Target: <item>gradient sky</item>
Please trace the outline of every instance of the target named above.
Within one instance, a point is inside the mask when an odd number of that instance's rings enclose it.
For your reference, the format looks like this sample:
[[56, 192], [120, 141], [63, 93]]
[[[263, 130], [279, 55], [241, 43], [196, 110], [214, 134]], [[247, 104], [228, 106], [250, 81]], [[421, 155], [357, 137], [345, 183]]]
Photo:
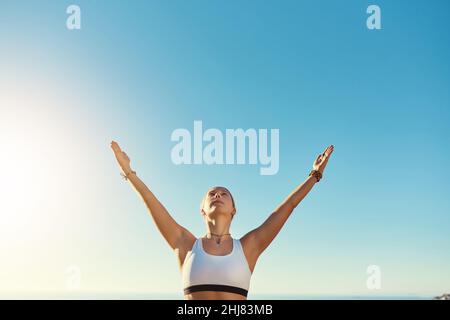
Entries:
[[[336, 147], [322, 179], [299, 205], [278, 236], [260, 258], [252, 278], [249, 299], [254, 294], [396, 294], [436, 295], [450, 290], [450, 218], [449, 181], [450, 59], [450, 3], [446, 1], [183, 1], [5, 1], [0, 4], [0, 168], [0, 293], [12, 296], [32, 292], [67, 292], [68, 268], [75, 265], [81, 272], [81, 291], [116, 292], [181, 293], [181, 279], [174, 254], [158, 232], [140, 198], [121, 177], [109, 144], [115, 139], [131, 158], [132, 167], [177, 220], [199, 237], [206, 231], [198, 209], [202, 194], [212, 185], [225, 185], [232, 191], [238, 210], [231, 231], [236, 239], [263, 222], [284, 197], [307, 177], [314, 159], [330, 143]], [[261, 176], [257, 165], [174, 166], [170, 158], [172, 131], [180, 127], [192, 131], [194, 120], [201, 120], [205, 128], [280, 129], [280, 170], [275, 176]], [[66, 29], [66, 7], [74, 2], [81, 7], [81, 30]], [[373, 3], [381, 7], [382, 30], [368, 30], [366, 8]], [[367, 266], [381, 266], [381, 290], [367, 290]]]

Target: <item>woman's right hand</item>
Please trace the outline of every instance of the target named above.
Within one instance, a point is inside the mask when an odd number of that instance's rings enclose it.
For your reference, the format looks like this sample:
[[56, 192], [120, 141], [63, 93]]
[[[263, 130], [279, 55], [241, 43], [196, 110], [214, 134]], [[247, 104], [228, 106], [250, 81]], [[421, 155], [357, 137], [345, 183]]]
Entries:
[[131, 170], [130, 164], [130, 160], [126, 153], [123, 151], [121, 149], [117, 142], [113, 141], [111, 143], [111, 147], [113, 151], [117, 161], [120, 167], [125, 174]]

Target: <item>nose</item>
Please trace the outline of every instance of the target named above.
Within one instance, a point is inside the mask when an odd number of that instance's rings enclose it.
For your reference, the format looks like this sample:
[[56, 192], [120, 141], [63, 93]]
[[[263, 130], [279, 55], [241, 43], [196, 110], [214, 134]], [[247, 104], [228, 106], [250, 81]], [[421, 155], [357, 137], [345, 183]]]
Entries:
[[219, 192], [218, 192], [214, 194], [214, 198], [220, 198], [221, 197]]

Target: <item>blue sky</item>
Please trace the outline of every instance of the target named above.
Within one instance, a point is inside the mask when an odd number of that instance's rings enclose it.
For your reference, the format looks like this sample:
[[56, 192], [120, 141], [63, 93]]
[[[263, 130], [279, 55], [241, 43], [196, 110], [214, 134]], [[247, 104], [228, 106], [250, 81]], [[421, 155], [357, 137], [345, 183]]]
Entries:
[[[133, 168], [179, 222], [200, 237], [206, 231], [198, 209], [202, 195], [210, 185], [226, 185], [233, 193], [238, 211], [231, 230], [236, 238], [260, 224], [287, 194], [307, 177], [314, 159], [329, 144], [336, 146], [323, 178], [304, 199], [256, 265], [250, 292], [256, 294], [438, 294], [449, 290], [450, 245], [448, 150], [450, 104], [449, 19], [450, 4], [446, 1], [260, 1], [40, 1], [2, 1], [0, 17], [0, 126], [3, 151], [2, 167], [8, 169], [1, 186], [7, 200], [2, 211], [2, 270], [0, 291], [8, 293], [66, 291], [66, 267], [76, 265], [82, 272], [81, 290], [106, 292], [181, 292], [181, 280], [173, 253], [159, 234], [138, 195], [121, 178], [108, 143], [116, 139], [131, 158]], [[261, 176], [257, 165], [173, 165], [171, 133], [178, 128], [193, 129], [194, 120], [201, 120], [205, 128], [280, 129], [280, 169], [276, 175]], [[366, 267], [373, 264], [381, 267], [383, 288], [373, 291], [366, 288]], [[81, 7], [81, 30], [66, 29], [66, 8], [74, 2]], [[367, 6], [374, 3], [381, 7], [382, 30], [367, 30]]]

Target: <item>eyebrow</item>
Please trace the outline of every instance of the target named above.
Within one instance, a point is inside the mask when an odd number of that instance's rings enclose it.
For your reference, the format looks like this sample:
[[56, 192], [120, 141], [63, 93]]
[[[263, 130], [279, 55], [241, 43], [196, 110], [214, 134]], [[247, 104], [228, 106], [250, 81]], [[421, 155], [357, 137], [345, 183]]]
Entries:
[[223, 189], [211, 189], [213, 190], [209, 190], [208, 193], [209, 194], [214, 191], [220, 191], [224, 192], [228, 194], [230, 194], [227, 190]]

